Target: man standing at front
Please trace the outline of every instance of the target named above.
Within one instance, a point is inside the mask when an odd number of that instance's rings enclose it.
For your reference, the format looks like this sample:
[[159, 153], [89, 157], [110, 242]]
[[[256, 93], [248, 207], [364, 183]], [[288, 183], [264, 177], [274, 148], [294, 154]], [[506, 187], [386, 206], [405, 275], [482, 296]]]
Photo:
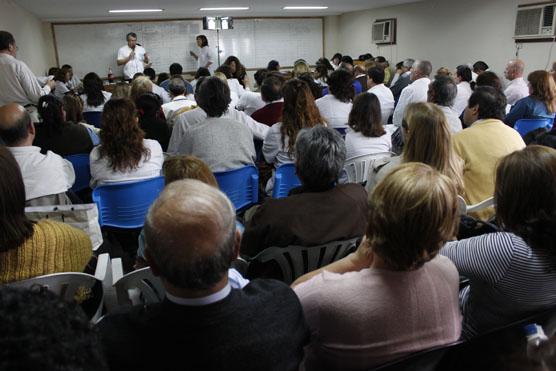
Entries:
[[132, 32], [126, 35], [127, 45], [121, 47], [118, 52], [117, 61], [117, 65], [124, 65], [124, 78], [130, 80], [131, 80], [136, 73], [143, 73], [145, 65], [149, 63], [149, 58], [144, 48], [137, 44], [137, 35]]

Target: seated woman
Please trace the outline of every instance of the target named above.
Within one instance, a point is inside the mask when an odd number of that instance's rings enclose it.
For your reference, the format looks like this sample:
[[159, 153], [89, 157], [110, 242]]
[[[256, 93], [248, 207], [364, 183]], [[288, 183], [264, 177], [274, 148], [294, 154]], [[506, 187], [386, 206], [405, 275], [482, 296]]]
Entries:
[[531, 72], [528, 76], [530, 95], [517, 101], [503, 121], [508, 125], [513, 127], [518, 120], [523, 119], [549, 119], [554, 120], [556, 113], [556, 84], [552, 76], [549, 72], [542, 70]]
[[100, 134], [101, 144], [93, 149], [90, 154], [91, 186], [93, 188], [103, 183], [116, 182], [144, 179], [160, 176], [163, 160], [162, 148], [156, 140], [144, 139], [144, 133], [139, 126], [137, 114], [133, 102], [128, 99], [116, 99], [110, 101], [105, 105], [103, 113], [103, 128]]
[[451, 259], [459, 270], [460, 274], [470, 279], [470, 285], [464, 289], [460, 295], [460, 303], [464, 317], [463, 326], [463, 337], [467, 339], [484, 332], [516, 321], [533, 314], [556, 306], [556, 196], [554, 192], [556, 185], [556, 150], [547, 147], [532, 145], [522, 150], [514, 152], [504, 157], [497, 167], [494, 198], [496, 206], [497, 221], [503, 228], [505, 232], [493, 233], [449, 243], [441, 250], [441, 254]]
[[362, 186], [354, 183], [338, 184], [338, 178], [343, 169], [345, 160], [345, 144], [339, 133], [320, 124], [311, 128], [302, 130], [296, 135], [295, 150], [295, 167], [302, 186], [291, 190], [288, 197], [275, 199], [267, 198], [246, 224], [241, 244], [241, 253], [253, 257], [266, 248], [274, 246], [285, 247], [290, 245], [313, 246], [335, 241], [361, 237], [364, 233], [367, 213], [367, 194]]
[[83, 103], [80, 97], [72, 94], [69, 94], [64, 96], [62, 103], [63, 105], [63, 109], [65, 113], [66, 121], [72, 123], [81, 125], [86, 128], [88, 132], [94, 146], [100, 144], [100, 140], [98, 136], [100, 129], [86, 123], [83, 116]]
[[153, 92], [153, 85], [151, 81], [147, 76], [140, 75], [135, 77], [131, 83], [130, 96], [131, 100], [135, 103], [139, 97], [144, 94]]
[[414, 103], [407, 106], [402, 124], [404, 136], [407, 140], [401, 156], [387, 158], [374, 162], [369, 172], [366, 188], [370, 195], [375, 186], [390, 172], [402, 163], [413, 162], [421, 162], [429, 165], [450, 178], [455, 182], [458, 194], [463, 195], [463, 160], [454, 152], [451, 140], [451, 136], [446, 118], [444, 114], [439, 107], [431, 103]]
[[385, 152], [389, 152], [392, 146], [391, 141], [391, 137], [384, 128], [381, 120], [381, 109], [379, 100], [373, 93], [368, 94], [362, 94], [358, 95], [353, 104], [348, 120], [349, 128], [345, 138], [347, 154], [347, 159], [359, 156]]
[[238, 81], [242, 88], [246, 89], [249, 87], [246, 83], [246, 79], [247, 75], [246, 70], [244, 66], [236, 56], [230, 56], [225, 60], [224, 64], [230, 66], [232, 75], [231, 78]]
[[111, 99], [112, 95], [111, 93], [104, 91], [103, 82], [100, 78], [96, 73], [91, 72], [86, 75], [83, 80], [83, 94], [80, 96], [83, 102], [83, 112], [102, 112], [104, 105], [107, 101]]
[[348, 125], [348, 120], [349, 114], [352, 108], [352, 100], [354, 96], [354, 91], [352, 83], [353, 78], [351, 73], [344, 69], [338, 69], [332, 73], [328, 79], [329, 90], [330, 94], [316, 100], [316, 104], [322, 116], [332, 128], [345, 130]]
[[215, 76], [217, 76], [216, 73], [222, 73], [226, 78], [227, 83], [230, 89], [231, 95], [237, 95], [237, 99], [231, 99], [236, 101], [233, 107], [238, 103], [239, 99], [243, 94], [245, 92], [245, 88], [241, 85], [237, 78], [235, 78], [232, 72], [232, 68], [229, 65], [223, 64], [215, 70]]
[[369, 207], [369, 219], [366, 231], [366, 238], [355, 252], [340, 260], [301, 277], [292, 284], [301, 302], [312, 336], [305, 364], [305, 370], [367, 370], [382, 363], [425, 349], [444, 345], [458, 340], [461, 329], [461, 317], [458, 305], [459, 276], [454, 264], [437, 253], [444, 243], [453, 238], [457, 229], [458, 216], [456, 187], [450, 179], [426, 164], [408, 163], [397, 168], [382, 181], [370, 196]]
[[136, 105], [139, 112], [139, 123], [141, 128], [145, 133], [145, 139], [153, 139], [158, 141], [164, 151], [167, 151], [170, 135], [171, 133], [163, 114], [161, 110], [161, 100], [158, 95], [151, 93], [146, 93], [139, 97], [136, 102]]
[[93, 147], [93, 143], [90, 135], [87, 129], [83, 126], [66, 121], [66, 114], [61, 101], [51, 95], [45, 95], [40, 98], [38, 104], [38, 112], [42, 121], [35, 125], [35, 136], [33, 145], [41, 148], [41, 152], [45, 154], [49, 150], [63, 157], [74, 154], [89, 153]]
[[[283, 106], [282, 121], [272, 125], [263, 143], [262, 151], [265, 161], [276, 168], [283, 164], [294, 162], [294, 148], [297, 135], [301, 129], [314, 127], [316, 125], [323, 124], [324, 120], [321, 116], [313, 98], [308, 83], [295, 78], [288, 81], [283, 85], [282, 92], [284, 101]], [[272, 177], [266, 185], [266, 191], [271, 192], [275, 181]]]
[[35, 223], [26, 218], [25, 211], [25, 189], [21, 173], [17, 162], [6, 147], [0, 147], [0, 212], [0, 275], [0, 284], [17, 281], [48, 274], [62, 272], [83, 272], [92, 254], [92, 244], [90, 238], [83, 232], [66, 224], [50, 221], [45, 219]]
[[72, 92], [68, 87], [68, 83], [71, 77], [70, 69], [66, 67], [63, 67], [58, 70], [54, 76], [53, 80], [56, 82], [54, 90], [52, 94], [57, 99], [61, 101], [66, 94]]

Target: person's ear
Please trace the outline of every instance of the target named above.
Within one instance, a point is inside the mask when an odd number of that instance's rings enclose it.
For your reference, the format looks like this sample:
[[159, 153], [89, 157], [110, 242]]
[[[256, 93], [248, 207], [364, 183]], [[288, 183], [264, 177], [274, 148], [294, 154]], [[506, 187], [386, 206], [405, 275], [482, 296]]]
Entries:
[[145, 260], [148, 266], [150, 266], [152, 272], [154, 276], [159, 276], [159, 268], [156, 263], [154, 259], [153, 260], [152, 255], [149, 249], [148, 250], [148, 246], [147, 245], [144, 251], [145, 259]]
[[32, 121], [30, 120], [28, 124], [28, 128], [27, 128], [29, 136], [35, 136], [36, 130], [35, 132], [35, 127]]

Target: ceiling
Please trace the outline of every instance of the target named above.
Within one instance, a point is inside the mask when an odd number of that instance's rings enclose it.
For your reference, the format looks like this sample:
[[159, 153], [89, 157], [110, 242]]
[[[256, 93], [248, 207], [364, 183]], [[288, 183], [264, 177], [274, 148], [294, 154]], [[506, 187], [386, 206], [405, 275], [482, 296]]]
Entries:
[[[238, 17], [258, 17], [317, 16], [336, 15], [348, 12], [415, 2], [423, 0], [206, 0], [202, 1], [182, 0], [12, 0], [44, 21], [55, 22], [106, 21], [185, 18], [199, 18], [205, 15], [226, 15]], [[160, 13], [126, 14], [109, 14], [108, 9], [138, 9], [140, 8], [161, 8], [165, 10]], [[199, 7], [222, 7], [224, 6], [249, 6], [250, 10], [219, 12], [200, 12]], [[311, 5], [324, 5], [330, 7], [325, 10], [304, 10], [286, 11], [281, 8], [288, 5], [292, 6]]]

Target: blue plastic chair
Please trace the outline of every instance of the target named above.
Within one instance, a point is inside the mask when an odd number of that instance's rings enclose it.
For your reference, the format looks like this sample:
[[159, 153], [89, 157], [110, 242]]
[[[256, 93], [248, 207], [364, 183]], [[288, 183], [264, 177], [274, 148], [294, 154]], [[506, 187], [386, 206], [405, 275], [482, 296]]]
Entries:
[[71, 162], [74, 169], [75, 175], [75, 180], [74, 184], [71, 188], [72, 191], [76, 192], [80, 191], [89, 187], [90, 180], [91, 176], [90, 173], [90, 169], [89, 154], [76, 154], [74, 155], [66, 156], [65, 159]]
[[102, 112], [84, 112], [83, 115], [84, 118], [87, 123], [96, 127], [97, 128], [101, 128], [102, 126]]
[[258, 190], [259, 176], [257, 168], [254, 166], [250, 165], [237, 169], [214, 173], [215, 176], [220, 188], [228, 197], [236, 209], [236, 212], [254, 204], [258, 201]]
[[107, 226], [121, 228], [139, 228], [143, 227], [146, 214], [151, 205], [159, 195], [164, 187], [164, 177], [157, 177], [139, 181], [122, 182], [106, 184], [99, 186], [93, 190], [92, 198], [97, 205], [99, 213], [99, 222], [100, 226]]
[[353, 81], [353, 84], [352, 84], [355, 91], [355, 94], [356, 96], [362, 92], [362, 87], [361, 83], [357, 80]]
[[290, 190], [296, 187], [301, 186], [301, 182], [296, 173], [295, 164], [291, 163], [292, 164], [284, 164], [278, 167], [275, 172], [274, 179], [274, 186], [272, 196], [274, 198], [282, 198], [287, 197]]
[[545, 128], [550, 131], [553, 125], [553, 120], [548, 118], [542, 119], [521, 119], [516, 122], [513, 129], [517, 130], [522, 137], [528, 133], [534, 130], [541, 128]]

